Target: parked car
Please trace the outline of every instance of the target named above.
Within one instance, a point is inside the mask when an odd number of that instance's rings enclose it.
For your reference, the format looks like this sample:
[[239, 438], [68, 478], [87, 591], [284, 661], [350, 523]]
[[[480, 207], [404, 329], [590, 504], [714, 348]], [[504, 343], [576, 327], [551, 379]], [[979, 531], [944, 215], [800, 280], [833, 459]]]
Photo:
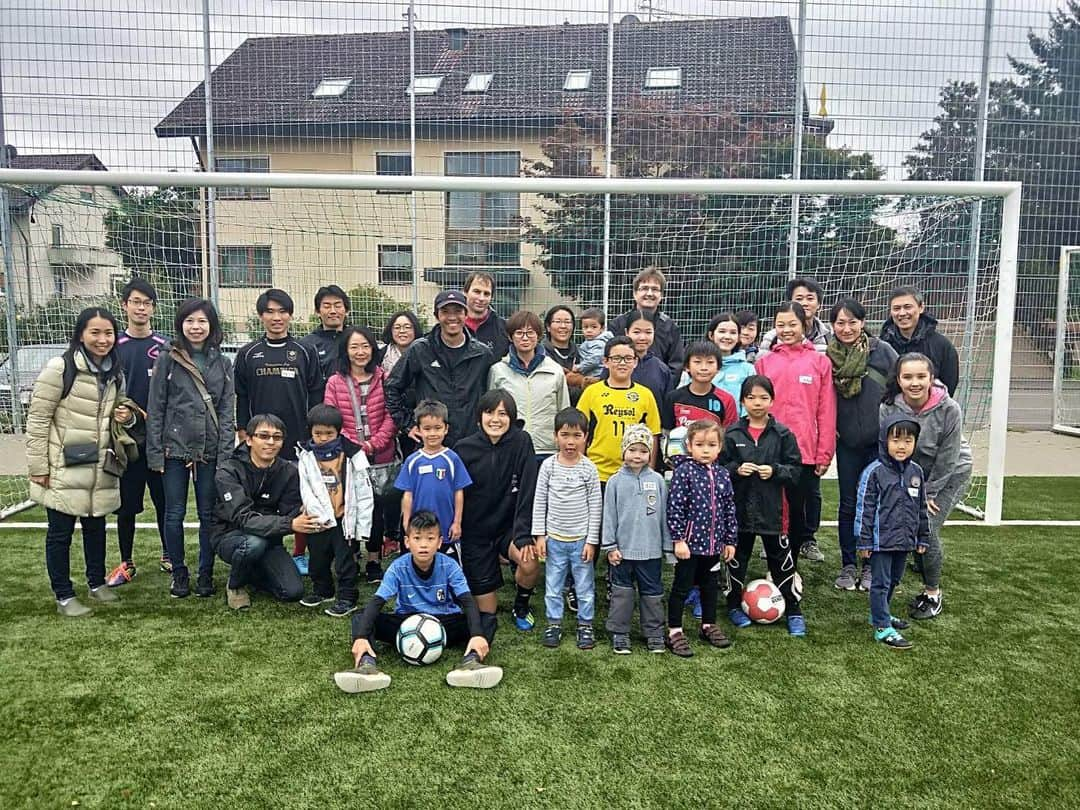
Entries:
[[[19, 401], [24, 411], [29, 404], [33, 386], [42, 369], [49, 360], [62, 354], [68, 348], [66, 343], [51, 343], [19, 347], [17, 354], [18, 376], [15, 387]], [[12, 366], [10, 353], [0, 360], [0, 413], [10, 413], [12, 400]]]

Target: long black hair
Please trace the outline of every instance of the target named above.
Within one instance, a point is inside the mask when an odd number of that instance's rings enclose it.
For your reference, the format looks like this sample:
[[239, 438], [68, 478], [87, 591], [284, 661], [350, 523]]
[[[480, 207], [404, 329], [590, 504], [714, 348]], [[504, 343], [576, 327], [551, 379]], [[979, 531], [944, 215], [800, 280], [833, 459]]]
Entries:
[[936, 369], [932, 360], [924, 354], [917, 352], [908, 352], [898, 358], [893, 368], [893, 372], [888, 378], [882, 399], [883, 403], [892, 403], [897, 395], [901, 393], [899, 382], [899, 375], [903, 364], [907, 362], [922, 362], [926, 363], [930, 373], [932, 383], [936, 377]]
[[205, 342], [206, 346], [219, 348], [223, 340], [224, 336], [217, 311], [212, 302], [207, 299], [191, 298], [182, 302], [177, 309], [174, 319], [174, 334], [173, 343], [191, 355], [194, 347], [183, 333], [183, 322], [197, 312], [203, 312], [209, 323], [209, 332]]
[[115, 340], [119, 337], [120, 331], [116, 318], [109, 310], [102, 307], [89, 307], [82, 310], [77, 316], [67, 350], [64, 352], [65, 366], [74, 368], [73, 361], [76, 353], [82, 351], [89, 362], [89, 355], [85, 351], [82, 338], [83, 334], [87, 328], [90, 320], [99, 317], [108, 321], [114, 330], [114, 343], [107, 356], [111, 361], [110, 367], [101, 372], [103, 382], [107, 382], [122, 375], [122, 371], [117, 352]]
[[368, 326], [349, 326], [345, 328], [338, 343], [337, 371], [347, 378], [351, 372], [351, 363], [348, 352], [348, 344], [352, 336], [359, 335], [368, 341], [371, 351], [371, 357], [368, 363], [364, 366], [364, 370], [371, 374], [379, 363], [379, 352], [374, 333]]

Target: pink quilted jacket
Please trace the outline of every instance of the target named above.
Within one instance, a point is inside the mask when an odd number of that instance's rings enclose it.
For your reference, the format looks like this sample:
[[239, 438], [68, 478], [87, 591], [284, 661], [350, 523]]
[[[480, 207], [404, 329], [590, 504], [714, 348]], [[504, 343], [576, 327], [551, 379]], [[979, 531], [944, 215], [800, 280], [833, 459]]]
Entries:
[[354, 386], [357, 403], [361, 401], [359, 384], [340, 373], [334, 373], [326, 383], [324, 402], [337, 408], [343, 416], [343, 435], [362, 447], [373, 463], [379, 464], [391, 462], [394, 457], [394, 438], [397, 432], [396, 426], [385, 403], [384, 384], [385, 375], [381, 367], [376, 366], [371, 379], [366, 403], [367, 419], [371, 435], [367, 441], [357, 434], [357, 423], [348, 389], [349, 384]]

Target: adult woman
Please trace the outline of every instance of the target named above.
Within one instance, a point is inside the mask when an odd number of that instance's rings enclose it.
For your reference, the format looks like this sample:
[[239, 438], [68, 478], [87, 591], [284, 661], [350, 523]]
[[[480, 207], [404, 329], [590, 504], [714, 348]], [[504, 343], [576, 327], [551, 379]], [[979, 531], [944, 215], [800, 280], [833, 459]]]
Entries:
[[[324, 398], [325, 403], [333, 406], [341, 412], [343, 421], [342, 435], [359, 446], [373, 464], [385, 464], [394, 460], [396, 449], [395, 441], [397, 428], [385, 403], [384, 385], [385, 373], [376, 358], [377, 345], [373, 332], [365, 326], [352, 326], [345, 329], [339, 344], [338, 370], [327, 382]], [[374, 509], [371, 532], [366, 545], [367, 554], [366, 577], [369, 583], [381, 582], [382, 574], [379, 559], [387, 520], [385, 502], [377, 496]]]
[[880, 419], [884, 420], [897, 413], [909, 415], [920, 427], [913, 460], [922, 468], [930, 527], [929, 547], [922, 557], [923, 590], [912, 602], [910, 616], [915, 619], [929, 619], [939, 615], [942, 609], [940, 582], [943, 554], [940, 531], [949, 514], [962, 498], [969, 484], [972, 468], [972, 456], [970, 448], [962, 433], [963, 417], [959, 404], [949, 396], [946, 385], [935, 378], [935, 366], [926, 355], [908, 352], [897, 359], [895, 375], [890, 377], [880, 410]]
[[576, 346], [572, 340], [577, 320], [572, 310], [564, 305], [556, 305], [547, 311], [544, 320], [546, 336], [543, 346], [548, 356], [564, 370], [571, 405], [576, 405], [587, 379], [574, 369], [580, 360]]
[[555, 452], [554, 429], [555, 414], [571, 404], [566, 377], [561, 366], [549, 357], [544, 347], [540, 345], [541, 323], [538, 317], [530, 311], [518, 310], [506, 320], [506, 333], [511, 342], [506, 359], [499, 361], [489, 371], [488, 390], [501, 389], [510, 393], [524, 422], [524, 431], [530, 435], [536, 453], [541, 459]]
[[217, 490], [215, 479], [217, 462], [227, 460], [234, 447], [235, 423], [235, 395], [231, 362], [219, 351], [223, 333], [216, 308], [206, 299], [188, 299], [178, 307], [174, 320], [174, 339], [167, 352], [160, 353], [151, 379], [147, 420], [147, 462], [150, 469], [162, 473], [165, 498], [165, 542], [173, 568], [170, 596], [184, 599], [190, 594], [189, 572], [185, 562], [183, 521], [187, 511], [189, 480], [193, 481], [199, 525], [199, 557], [195, 595], [208, 598], [214, 594], [213, 576], [214, 552], [211, 542], [213, 511]]
[[869, 563], [865, 559], [857, 578], [856, 538], [854, 524], [858, 485], [863, 469], [878, 457], [879, 406], [888, 380], [893, 374], [897, 354], [889, 344], [865, 332], [866, 309], [856, 299], [847, 297], [838, 301], [830, 310], [829, 317], [833, 332], [828, 337], [826, 355], [831, 362], [833, 383], [837, 396], [837, 435], [836, 458], [839, 489], [838, 530], [841, 555], [841, 571], [834, 584], [839, 590], [869, 590], [871, 577]]
[[789, 535], [794, 559], [801, 555], [812, 562], [824, 560], [814, 535], [820, 524], [821, 503], [820, 478], [830, 466], [836, 443], [836, 398], [832, 383], [832, 367], [830, 361], [805, 336], [809, 320], [803, 307], [794, 301], [779, 307], [774, 320], [776, 340], [769, 351], [762, 351], [756, 363], [758, 372], [770, 378], [775, 388], [774, 417], [794, 433], [802, 456], [802, 464], [795, 481], [786, 490], [789, 513]]
[[[740, 417], [746, 414], [740, 399], [743, 381], [756, 373], [753, 365], [748, 360], [740, 341], [741, 327], [736, 315], [732, 313], [723, 313], [712, 318], [705, 331], [705, 339], [712, 342], [721, 350], [721, 366], [713, 380], [713, 385], [727, 392], [738, 405]], [[690, 382], [689, 374], [684, 371], [679, 386], [685, 385]]]
[[389, 375], [397, 361], [403, 356], [405, 352], [421, 333], [421, 328], [418, 320], [412, 311], [402, 310], [391, 315], [381, 335], [381, 342], [380, 346], [381, 356], [380, 364], [385, 374]]
[[119, 508], [119, 478], [104, 469], [112, 439], [112, 423], [129, 424], [135, 416], [128, 407], [116, 407], [122, 398], [123, 375], [114, 349], [118, 328], [114, 315], [102, 308], [90, 307], [78, 314], [67, 351], [47, 363], [34, 384], [26, 425], [30, 498], [46, 508], [48, 526], [45, 539], [46, 565], [59, 614], [70, 617], [89, 615], [93, 611], [77, 601], [70, 575], [70, 548], [77, 518], [81, 522], [89, 597], [100, 602], [118, 602], [116, 595], [105, 585], [105, 516]]

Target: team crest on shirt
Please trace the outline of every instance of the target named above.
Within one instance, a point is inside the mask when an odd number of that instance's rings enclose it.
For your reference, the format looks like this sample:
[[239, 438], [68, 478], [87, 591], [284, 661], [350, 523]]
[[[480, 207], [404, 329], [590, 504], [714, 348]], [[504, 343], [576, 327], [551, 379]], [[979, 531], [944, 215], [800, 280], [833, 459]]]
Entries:
[[911, 477], [911, 485], [915, 487], [919, 486], [921, 482], [919, 477], [916, 475]]
[[639, 394], [635, 391], [631, 391], [626, 394], [626, 400], [630, 402], [638, 402], [640, 398]]
[[436, 477], [439, 480], [443, 480], [446, 475], [446, 470], [440, 468], [435, 471]]
[[446, 601], [446, 593], [444, 589], [438, 588], [436, 591], [436, 600], [440, 602]]
[[297, 351], [291, 349], [287, 351], [287, 360], [290, 362], [295, 362], [297, 358]]

